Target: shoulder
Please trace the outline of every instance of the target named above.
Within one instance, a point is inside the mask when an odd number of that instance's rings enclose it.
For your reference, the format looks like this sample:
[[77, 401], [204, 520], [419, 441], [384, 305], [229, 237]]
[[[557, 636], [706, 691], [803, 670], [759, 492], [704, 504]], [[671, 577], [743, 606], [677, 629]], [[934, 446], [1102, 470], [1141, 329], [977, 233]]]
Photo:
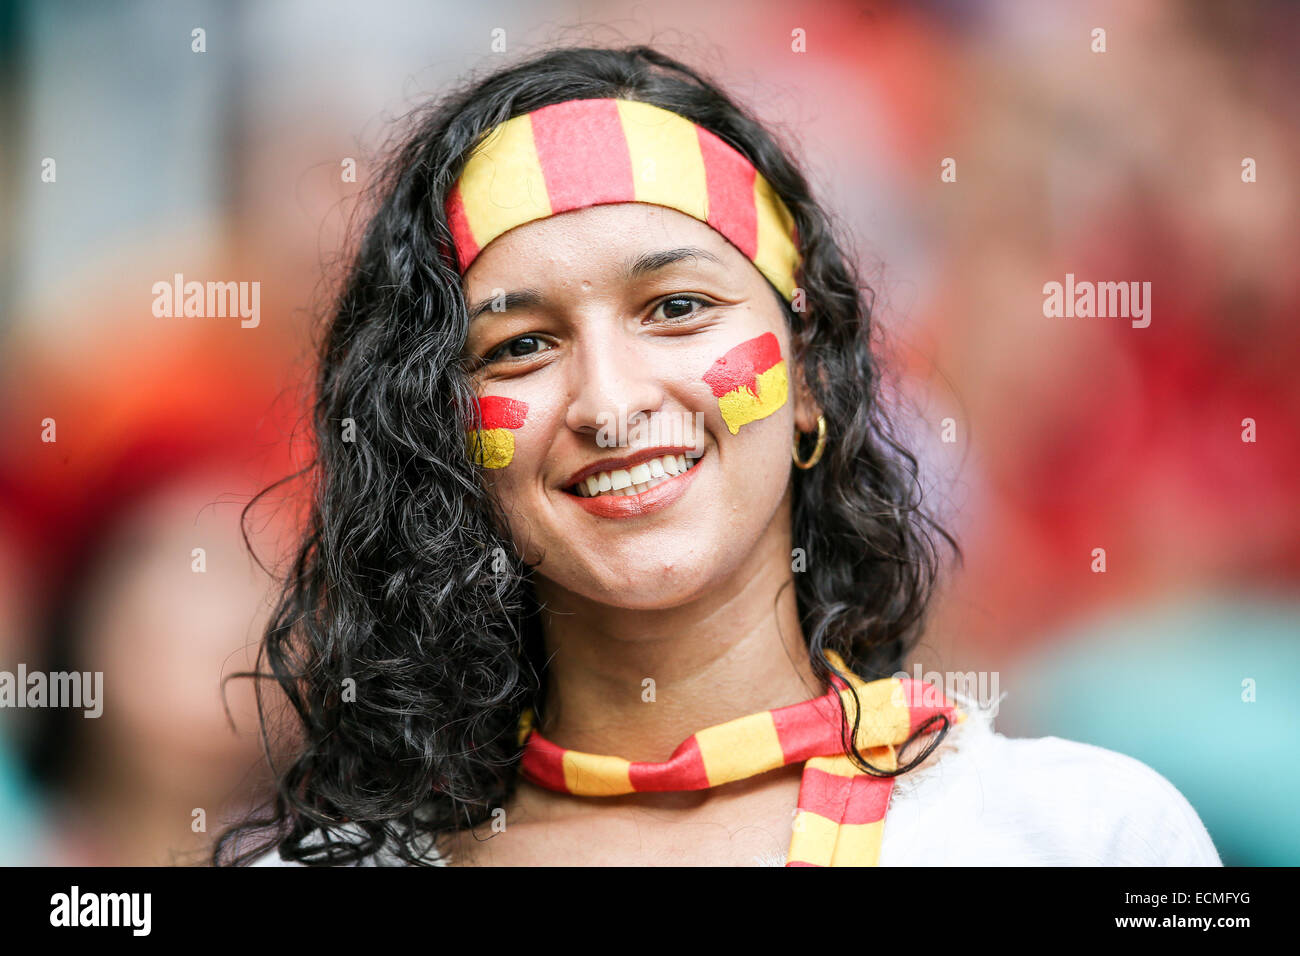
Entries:
[[886, 817], [880, 865], [1094, 865], [1117, 866], [1218, 866], [1222, 864], [1206, 829], [1187, 799], [1163, 776], [1137, 759], [1093, 745], [1054, 737], [1011, 739], [993, 730], [990, 714], [976, 710], [921, 767], [898, 778]]

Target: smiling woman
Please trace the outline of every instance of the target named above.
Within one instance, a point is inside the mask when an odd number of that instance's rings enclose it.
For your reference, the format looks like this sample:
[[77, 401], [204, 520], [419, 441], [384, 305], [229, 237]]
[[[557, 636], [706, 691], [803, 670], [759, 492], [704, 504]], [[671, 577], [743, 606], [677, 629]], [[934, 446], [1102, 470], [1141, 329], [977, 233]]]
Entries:
[[[875, 865], [879, 863], [1124, 862], [1118, 835], [1136, 835], [1149, 863], [1171, 862], [1175, 844], [1194, 862], [1218, 862], [1199, 822], [1168, 784], [1136, 761], [1064, 741], [1005, 741], [979, 705], [896, 675], [920, 631], [941, 562], [937, 543], [956, 544], [919, 506], [916, 459], [894, 438], [871, 345], [872, 318], [854, 269], [841, 252], [797, 165], [753, 118], [699, 74], [651, 48], [555, 50], [491, 76], [435, 105], [393, 155], [320, 356], [312, 521], [263, 642], [263, 660], [298, 714], [300, 741], [272, 808], [222, 835], [213, 860], [306, 863]], [[1128, 789], [1081, 785], [1099, 773]]]

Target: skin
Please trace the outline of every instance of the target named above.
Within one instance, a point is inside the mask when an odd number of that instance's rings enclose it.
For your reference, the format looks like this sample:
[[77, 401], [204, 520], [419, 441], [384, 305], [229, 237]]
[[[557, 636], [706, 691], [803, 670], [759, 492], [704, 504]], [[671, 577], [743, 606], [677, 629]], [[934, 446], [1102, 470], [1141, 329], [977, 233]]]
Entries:
[[[736, 717], [809, 699], [824, 691], [813, 675], [797, 615], [791, 566], [791, 439], [794, 429], [812, 431], [820, 413], [799, 376], [779, 298], [754, 265], [714, 229], [678, 211], [639, 202], [588, 207], [520, 226], [487, 245], [463, 279], [469, 306], [505, 293], [532, 289], [541, 297], [529, 305], [482, 313], [472, 321], [466, 352], [487, 362], [474, 372], [479, 395], [503, 395], [529, 404], [510, 465], [482, 473], [509, 515], [509, 534], [522, 558], [538, 564], [536, 581], [550, 666], [547, 710], [538, 729], [561, 747], [659, 762], [695, 731]], [[551, 792], [522, 780], [506, 812], [507, 830], [481, 842], [462, 835], [450, 849], [455, 864], [581, 863], [754, 864], [760, 855], [784, 862], [802, 769], [797, 765], [708, 790], [593, 798]], [[565, 489], [573, 475], [593, 462], [652, 444], [631, 427], [638, 411], [666, 426], [671, 417], [702, 415], [698, 472], [677, 501], [654, 513], [616, 520], [587, 513]], [[777, 335], [790, 379], [790, 399], [775, 412], [730, 434], [703, 374], [729, 348], [767, 332]], [[628, 279], [624, 265], [644, 255], [685, 247], [702, 252]], [[600, 446], [601, 426], [625, 416], [632, 448]], [[655, 681], [655, 701], [642, 700], [645, 678]]]

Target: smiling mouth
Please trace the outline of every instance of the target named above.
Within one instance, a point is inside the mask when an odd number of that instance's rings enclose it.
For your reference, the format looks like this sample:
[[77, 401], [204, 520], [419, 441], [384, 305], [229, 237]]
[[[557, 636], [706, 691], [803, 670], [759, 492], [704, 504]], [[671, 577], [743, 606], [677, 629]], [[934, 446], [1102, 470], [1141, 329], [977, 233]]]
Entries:
[[626, 469], [613, 469], [592, 475], [565, 489], [568, 493], [585, 498], [614, 497], [620, 496], [629, 497], [638, 495], [683, 475], [697, 465], [700, 459], [678, 454], [655, 457]]

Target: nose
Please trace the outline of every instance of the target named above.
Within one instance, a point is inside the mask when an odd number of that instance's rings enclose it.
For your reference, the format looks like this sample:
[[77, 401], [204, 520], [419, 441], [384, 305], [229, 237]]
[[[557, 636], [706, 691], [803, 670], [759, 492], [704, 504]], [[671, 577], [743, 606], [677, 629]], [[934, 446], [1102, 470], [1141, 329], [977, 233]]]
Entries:
[[659, 371], [654, 363], [638, 349], [635, 336], [620, 330], [606, 330], [585, 335], [576, 341], [570, 368], [569, 404], [566, 415], [566, 425], [577, 433], [594, 435], [601, 445], [627, 444], [627, 436], [637, 415], [652, 416], [663, 407], [664, 393]]

